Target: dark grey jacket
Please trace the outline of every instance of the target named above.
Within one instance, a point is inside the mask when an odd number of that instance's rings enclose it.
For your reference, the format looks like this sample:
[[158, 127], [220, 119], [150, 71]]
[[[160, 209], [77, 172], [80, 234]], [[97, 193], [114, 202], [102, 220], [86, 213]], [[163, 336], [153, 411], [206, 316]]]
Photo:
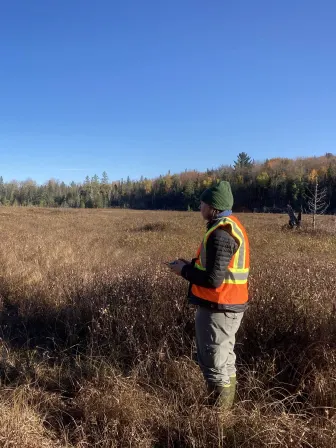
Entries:
[[[203, 306], [218, 310], [234, 312], [243, 312], [246, 308], [248, 304], [238, 305], [219, 305], [196, 297], [192, 294], [191, 289], [192, 284], [208, 288], [217, 288], [223, 283], [225, 274], [231, 259], [238, 249], [238, 243], [227, 231], [222, 228], [218, 228], [211, 233], [207, 241], [206, 250], [206, 271], [202, 271], [194, 267], [196, 258], [189, 264], [183, 267], [181, 274], [184, 278], [190, 282], [190, 286], [188, 295], [190, 304]], [[207, 228], [208, 230], [217, 224], [220, 218], [208, 223]]]

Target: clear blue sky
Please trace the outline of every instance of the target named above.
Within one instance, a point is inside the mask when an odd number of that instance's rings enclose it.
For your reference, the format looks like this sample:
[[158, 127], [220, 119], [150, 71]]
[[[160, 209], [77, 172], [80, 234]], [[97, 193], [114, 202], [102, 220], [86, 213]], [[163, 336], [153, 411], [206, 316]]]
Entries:
[[336, 150], [336, 1], [330, 0], [6, 0], [0, 1], [0, 172], [6, 180], [32, 178], [42, 183], [52, 176], [67, 182], [107, 171], [111, 179], [157, 175], [187, 169], [205, 169], [231, 163], [239, 151], [246, 151], [257, 160], [275, 156], [291, 156], [318, 155]]

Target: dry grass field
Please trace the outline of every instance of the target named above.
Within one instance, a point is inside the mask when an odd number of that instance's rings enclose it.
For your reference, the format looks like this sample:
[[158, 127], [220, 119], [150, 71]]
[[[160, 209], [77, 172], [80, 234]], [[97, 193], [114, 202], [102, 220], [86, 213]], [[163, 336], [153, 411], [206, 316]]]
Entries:
[[[131, 447], [148, 448], [171, 447], [282, 447], [330, 448], [336, 445], [336, 234], [333, 217], [323, 217], [318, 222], [320, 230], [315, 235], [305, 227], [300, 231], [286, 231], [287, 216], [241, 214], [241, 219], [249, 231], [252, 251], [251, 302], [239, 333], [237, 346], [239, 381], [239, 398], [233, 410], [223, 414], [205, 404], [206, 391], [199, 369], [193, 360], [194, 346], [194, 310], [186, 301], [187, 283], [169, 272], [162, 262], [178, 257], [192, 258], [203, 233], [203, 224], [198, 213], [117, 211], [109, 210], [10, 209], [2, 207], [0, 211], [0, 348], [0, 447], [40, 447]], [[304, 224], [312, 218], [304, 217]]]

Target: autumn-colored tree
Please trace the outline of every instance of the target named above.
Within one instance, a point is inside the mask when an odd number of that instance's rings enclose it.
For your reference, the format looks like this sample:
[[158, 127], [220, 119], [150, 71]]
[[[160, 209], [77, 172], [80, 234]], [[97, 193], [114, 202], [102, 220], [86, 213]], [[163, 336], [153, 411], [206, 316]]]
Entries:
[[194, 170], [186, 170], [179, 174], [168, 173], [154, 179], [140, 178], [139, 180], [123, 179], [111, 182], [105, 171], [100, 179], [96, 174], [91, 178], [87, 176], [83, 183], [72, 182], [68, 185], [52, 178], [42, 186], [30, 179], [23, 182], [14, 181], [6, 182], [0, 177], [0, 205], [26, 205], [56, 207], [60, 206], [77, 207], [107, 207], [164, 208], [184, 210], [189, 206], [192, 210], [197, 208], [202, 191], [221, 180], [228, 180], [231, 184], [235, 198], [235, 207], [261, 210], [265, 207], [284, 210], [289, 201], [296, 210], [304, 201], [304, 197], [307, 187], [314, 190], [316, 178], [320, 189], [326, 189], [330, 206], [328, 210], [336, 212], [336, 157], [329, 153], [324, 156], [294, 159], [274, 158], [261, 163], [254, 163], [245, 151], [238, 156], [234, 167], [222, 166], [201, 172]]

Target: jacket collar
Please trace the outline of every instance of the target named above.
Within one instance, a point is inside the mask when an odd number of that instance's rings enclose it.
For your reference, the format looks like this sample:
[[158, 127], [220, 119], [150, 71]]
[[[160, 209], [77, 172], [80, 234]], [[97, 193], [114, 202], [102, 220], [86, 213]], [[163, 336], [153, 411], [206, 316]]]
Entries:
[[208, 220], [207, 226], [208, 230], [216, 224], [221, 220], [224, 218], [229, 216], [232, 215], [232, 211], [231, 210], [227, 210], [218, 214], [213, 220], [209, 221]]

